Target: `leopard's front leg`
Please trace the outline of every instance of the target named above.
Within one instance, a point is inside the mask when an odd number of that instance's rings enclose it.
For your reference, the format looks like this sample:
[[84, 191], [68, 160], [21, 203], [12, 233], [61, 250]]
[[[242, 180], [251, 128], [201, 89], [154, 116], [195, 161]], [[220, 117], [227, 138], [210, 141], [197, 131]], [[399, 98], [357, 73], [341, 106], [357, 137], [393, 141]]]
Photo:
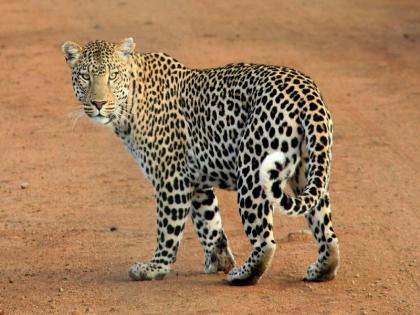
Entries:
[[215, 273], [219, 271], [229, 272], [235, 265], [235, 259], [229, 247], [228, 241], [222, 225], [222, 220], [218, 206], [218, 201], [212, 187], [205, 189], [196, 189], [193, 195], [192, 200], [191, 216], [193, 223], [201, 244], [205, 252], [204, 267], [204, 272], [209, 273]]
[[188, 182], [178, 178], [167, 180], [156, 190], [157, 217], [157, 245], [154, 256], [149, 262], [139, 262], [134, 264], [129, 270], [129, 275], [132, 280], [158, 280], [163, 279], [170, 270], [170, 265], [176, 261], [176, 256], [179, 245], [182, 238], [186, 220], [190, 211], [192, 191], [189, 187]]

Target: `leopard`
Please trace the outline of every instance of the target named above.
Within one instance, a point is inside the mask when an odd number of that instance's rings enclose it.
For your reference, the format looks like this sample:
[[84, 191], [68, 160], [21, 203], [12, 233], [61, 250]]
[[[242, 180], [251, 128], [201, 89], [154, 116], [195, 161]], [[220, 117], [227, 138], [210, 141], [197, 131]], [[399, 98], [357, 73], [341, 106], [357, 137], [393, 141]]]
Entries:
[[[227, 276], [224, 281], [232, 285], [252, 285], [258, 282], [272, 262], [276, 247], [273, 224], [273, 212], [279, 212], [287, 216], [304, 216], [318, 248], [316, 260], [308, 266], [304, 281], [323, 281], [335, 278], [340, 262], [339, 245], [332, 223], [329, 183], [331, 171], [333, 136], [332, 117], [318, 88], [312, 79], [296, 69], [282, 66], [248, 63], [232, 63], [221, 67], [202, 69], [189, 68], [167, 54], [159, 52], [136, 53], [134, 40], [130, 37], [118, 42], [99, 40], [91, 41], [84, 45], [67, 40], [62, 46], [62, 51], [71, 71], [73, 91], [89, 119], [110, 128], [121, 140], [153, 187], [156, 205], [156, 249], [150, 261], [135, 262], [128, 270], [129, 278], [137, 281], [163, 279], [170, 271], [175, 261], [187, 220], [191, 217], [193, 226], [204, 252], [204, 273], [224, 272]], [[252, 251], [241, 265], [237, 265], [224, 229], [215, 189], [236, 191], [240, 218]]]

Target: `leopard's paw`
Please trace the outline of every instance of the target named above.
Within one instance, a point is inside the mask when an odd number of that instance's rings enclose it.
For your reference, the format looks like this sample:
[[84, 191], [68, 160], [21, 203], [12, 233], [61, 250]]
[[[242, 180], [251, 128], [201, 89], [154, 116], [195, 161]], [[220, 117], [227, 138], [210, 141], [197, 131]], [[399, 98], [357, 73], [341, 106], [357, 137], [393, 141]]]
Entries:
[[254, 272], [252, 269], [245, 265], [244, 266], [238, 267], [233, 268], [228, 274], [227, 279], [226, 279], [228, 284], [233, 285], [239, 286], [248, 285], [252, 285], [257, 283], [261, 276], [258, 272]]
[[207, 253], [205, 256], [204, 271], [206, 273], [217, 273], [218, 271], [222, 271], [227, 274], [235, 265], [235, 260], [233, 255], [230, 249], [227, 247], [222, 250], [217, 250], [211, 253]]
[[165, 276], [170, 271], [170, 267], [165, 265], [154, 263], [143, 263], [139, 262], [130, 267], [128, 272], [129, 276], [132, 280], [138, 281], [149, 280], [162, 280]]
[[270, 264], [275, 251], [275, 244], [271, 244], [270, 246], [266, 246], [263, 251], [259, 250], [254, 250], [251, 255], [248, 259], [243, 266], [233, 268], [228, 274], [227, 278], [227, 282], [232, 285], [242, 286], [243, 285], [251, 285], [255, 284], [259, 281], [263, 274]]
[[329, 247], [328, 256], [321, 256], [316, 262], [311, 264], [308, 268], [304, 281], [318, 282], [331, 280], [335, 278], [339, 265], [339, 252], [338, 245]]

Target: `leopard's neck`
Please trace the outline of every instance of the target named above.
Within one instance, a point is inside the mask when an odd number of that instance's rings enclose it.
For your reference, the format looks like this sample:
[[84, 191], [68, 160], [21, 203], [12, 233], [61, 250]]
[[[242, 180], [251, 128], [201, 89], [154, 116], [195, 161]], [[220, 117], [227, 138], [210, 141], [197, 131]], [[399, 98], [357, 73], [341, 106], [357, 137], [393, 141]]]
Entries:
[[[149, 178], [154, 182], [158, 178], [170, 176], [173, 170], [166, 170], [165, 165], [169, 160], [185, 155], [185, 146], [187, 138], [187, 125], [180, 111], [179, 99], [181, 82], [192, 70], [187, 68], [172, 58], [162, 53], [152, 53], [148, 54], [137, 54], [130, 58], [130, 78], [129, 93], [124, 113], [113, 125], [115, 133], [123, 140], [127, 148], [139, 163]], [[153, 157], [149, 152], [153, 151]]]

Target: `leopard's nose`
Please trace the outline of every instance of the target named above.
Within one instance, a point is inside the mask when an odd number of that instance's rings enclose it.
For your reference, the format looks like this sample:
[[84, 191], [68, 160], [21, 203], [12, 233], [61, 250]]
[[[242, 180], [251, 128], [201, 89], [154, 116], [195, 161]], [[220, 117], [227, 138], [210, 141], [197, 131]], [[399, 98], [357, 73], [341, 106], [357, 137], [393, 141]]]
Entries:
[[106, 101], [91, 101], [92, 105], [94, 105], [98, 110], [102, 110], [100, 109], [108, 102]]

